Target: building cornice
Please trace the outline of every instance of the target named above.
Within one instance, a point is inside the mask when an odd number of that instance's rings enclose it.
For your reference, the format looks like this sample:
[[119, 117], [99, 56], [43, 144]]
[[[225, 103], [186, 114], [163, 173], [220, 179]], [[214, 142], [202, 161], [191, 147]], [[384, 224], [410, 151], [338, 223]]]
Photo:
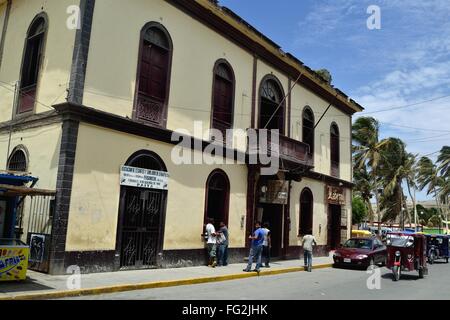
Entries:
[[[72, 103], [63, 103], [54, 106], [55, 110], [37, 114], [7, 122], [0, 123], [0, 135], [11, 131], [19, 131], [68, 121], [85, 123], [101, 127], [158, 141], [172, 145], [178, 145], [181, 141], [172, 139], [174, 131], [167, 129], [158, 127], [154, 127], [134, 121], [134, 120], [81, 105]], [[354, 184], [350, 182], [313, 171], [313, 168], [305, 165], [301, 177], [309, 178], [317, 181], [321, 181], [336, 186], [341, 186], [347, 188], [353, 188]], [[177, 133], [177, 136], [186, 139], [190, 139], [192, 149], [203, 152], [212, 143], [209, 141], [202, 140], [189, 136], [184, 136]], [[232, 157], [232, 159], [245, 159], [245, 164], [249, 164], [249, 154], [233, 149], [227, 149], [224, 145], [222, 154], [226, 157]]]

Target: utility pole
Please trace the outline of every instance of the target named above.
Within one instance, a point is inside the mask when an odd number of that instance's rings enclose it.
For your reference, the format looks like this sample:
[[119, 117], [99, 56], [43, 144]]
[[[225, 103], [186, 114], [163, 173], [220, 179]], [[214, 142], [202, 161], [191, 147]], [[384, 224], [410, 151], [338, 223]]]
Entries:
[[8, 146], [7, 149], [6, 160], [5, 169], [8, 170], [8, 161], [10, 152], [12, 135], [13, 125], [14, 114], [18, 107], [18, 105], [20, 94], [20, 81], [16, 81], [15, 85], [13, 103], [12, 107], [11, 120], [9, 130]]
[[418, 228], [417, 224], [418, 224], [417, 216], [417, 212], [416, 195], [416, 190], [414, 187], [414, 197], [413, 201], [414, 211], [414, 217], [415, 227], [415, 231], [418, 232]]

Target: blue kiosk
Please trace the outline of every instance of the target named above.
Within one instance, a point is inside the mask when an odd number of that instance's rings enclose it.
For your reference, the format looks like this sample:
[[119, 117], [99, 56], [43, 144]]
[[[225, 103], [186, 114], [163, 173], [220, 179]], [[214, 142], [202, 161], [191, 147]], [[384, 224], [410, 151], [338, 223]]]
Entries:
[[26, 272], [28, 268], [30, 255], [30, 246], [21, 241], [22, 230], [16, 228], [18, 215], [21, 213], [19, 208], [26, 197], [43, 196], [55, 195], [54, 191], [35, 189], [34, 187], [38, 181], [38, 178], [33, 177], [25, 173], [0, 171], [0, 282], [5, 281], [22, 281], [26, 279]]

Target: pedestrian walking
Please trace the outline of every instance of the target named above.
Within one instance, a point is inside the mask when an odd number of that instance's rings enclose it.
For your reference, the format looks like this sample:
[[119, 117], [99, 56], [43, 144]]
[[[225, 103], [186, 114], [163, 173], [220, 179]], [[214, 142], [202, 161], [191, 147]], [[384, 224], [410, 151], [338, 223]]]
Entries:
[[304, 251], [304, 258], [305, 268], [308, 272], [312, 272], [312, 268], [313, 250], [313, 246], [317, 245], [317, 242], [315, 238], [312, 234], [312, 230], [309, 230], [307, 234], [303, 237], [302, 244]]
[[225, 223], [221, 221], [220, 226], [220, 228], [218, 232], [218, 242], [217, 244], [219, 249], [218, 252], [218, 266], [227, 266], [228, 264], [228, 258], [229, 236], [229, 232], [227, 227]]
[[266, 268], [270, 268], [270, 260], [271, 240], [271, 232], [269, 228], [269, 224], [268, 223], [264, 223], [263, 227], [264, 235], [263, 250], [263, 254], [262, 252], [264, 263]]
[[217, 237], [216, 231], [214, 225], [214, 219], [209, 218], [211, 219], [208, 219], [208, 223], [206, 226], [206, 231], [205, 235], [206, 239], [206, 246], [208, 258], [208, 266], [214, 268], [217, 266], [216, 257], [216, 250], [217, 250], [216, 246], [217, 240], [216, 235]]
[[252, 266], [254, 261], [256, 262], [256, 266], [253, 271], [259, 273], [262, 265], [262, 254], [264, 238], [264, 232], [261, 226], [261, 222], [256, 222], [255, 226], [256, 229], [253, 235], [248, 238], [252, 240], [252, 243], [247, 268], [242, 271], [247, 272], [251, 272]]

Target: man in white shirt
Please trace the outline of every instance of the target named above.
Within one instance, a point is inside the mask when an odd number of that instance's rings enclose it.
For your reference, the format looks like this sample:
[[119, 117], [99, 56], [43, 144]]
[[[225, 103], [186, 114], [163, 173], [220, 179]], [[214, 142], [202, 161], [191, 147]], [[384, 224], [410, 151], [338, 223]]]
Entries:
[[206, 233], [207, 241], [206, 239], [207, 251], [209, 259], [208, 266], [214, 268], [217, 266], [216, 257], [216, 246], [217, 240], [216, 236], [217, 236], [215, 228], [213, 224], [214, 224], [214, 219], [209, 218], [208, 220], [208, 224], [206, 226]]
[[310, 231], [303, 237], [302, 244], [304, 252], [304, 256], [305, 268], [306, 268], [308, 272], [312, 272], [312, 266], [313, 250], [313, 246], [318, 244], [315, 238], [312, 234], [312, 230], [308, 230]]

